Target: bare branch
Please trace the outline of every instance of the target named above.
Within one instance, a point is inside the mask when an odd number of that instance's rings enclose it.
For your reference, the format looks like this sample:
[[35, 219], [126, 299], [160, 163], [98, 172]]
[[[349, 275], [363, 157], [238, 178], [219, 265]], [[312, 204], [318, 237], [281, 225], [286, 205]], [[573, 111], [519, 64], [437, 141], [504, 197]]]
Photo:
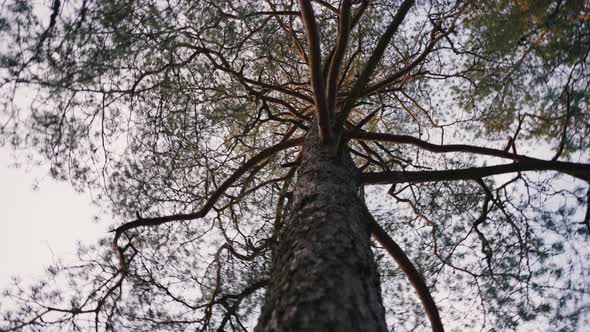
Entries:
[[125, 266], [122, 250], [118, 246], [118, 240], [123, 233], [128, 230], [140, 227], [151, 227], [174, 221], [185, 221], [203, 218], [212, 208], [222, 194], [238, 179], [250, 169], [265, 159], [270, 157], [276, 153], [291, 147], [297, 146], [303, 143], [304, 138], [300, 137], [291, 140], [287, 140], [263, 150], [243, 164], [229, 177], [211, 194], [203, 207], [199, 210], [193, 213], [169, 215], [160, 217], [146, 218], [142, 218], [123, 224], [114, 230], [115, 236], [113, 240], [113, 247], [118, 254], [122, 267], [123, 270]]
[[350, 28], [351, 30], [359, 23], [360, 19], [364, 13], [368, 6], [368, 0], [361, 0], [361, 4], [354, 14]]
[[481, 242], [481, 251], [485, 256], [486, 261], [491, 275], [493, 278], [494, 272], [492, 266], [493, 252], [489, 241], [484, 234], [479, 228], [488, 218], [488, 214], [490, 211], [489, 207], [489, 203], [493, 201], [493, 196], [490, 190], [482, 179], [477, 179], [475, 180], [478, 184], [483, 190], [485, 194], [485, 199], [482, 205], [482, 210], [480, 215], [473, 224], [473, 228]]
[[365, 184], [384, 184], [407, 183], [417, 183], [441, 181], [474, 180], [490, 176], [509, 173], [527, 171], [557, 171], [570, 175], [590, 183], [590, 164], [583, 164], [564, 162], [537, 160], [527, 160], [516, 163], [491, 166], [448, 170], [428, 171], [396, 171], [365, 173], [361, 175], [361, 182]]
[[443, 332], [444, 328], [440, 317], [438, 309], [426, 284], [422, 276], [409, 258], [399, 246], [376, 221], [363, 203], [362, 207], [364, 216], [370, 225], [372, 234], [375, 238], [398, 264], [403, 273], [404, 273], [416, 291], [430, 321], [432, 327], [432, 331], [437, 332]]
[[[566, 86], [562, 95], [564, 95], [566, 112], [562, 131], [559, 145], [557, 151], [552, 160], [557, 160], [561, 155], [567, 143], [567, 139], [568, 129], [569, 123], [572, 116], [572, 108], [570, 102], [571, 99], [570, 94], [570, 87]], [[571, 78], [571, 73], [570, 76]]]
[[[289, 35], [293, 42], [295, 49], [305, 63], [309, 66], [309, 60], [307, 55], [303, 47], [296, 36], [291, 24], [288, 25], [284, 23], [280, 17], [275, 16], [276, 20], [284, 31]], [[277, 12], [275, 4], [268, 0], [266, 1], [273, 11]], [[299, 12], [296, 13], [300, 16]]]
[[327, 109], [330, 114], [334, 113], [334, 108], [336, 101], [338, 86], [338, 78], [341, 65], [345, 55], [350, 33], [351, 0], [343, 0], [341, 6], [339, 20], [337, 41], [333, 56], [331, 57], [331, 61], [328, 73], [327, 84]]
[[442, 39], [448, 36], [452, 32], [454, 31], [458, 19], [469, 6], [471, 2], [466, 2], [458, 11], [451, 23], [451, 26], [446, 31], [436, 34], [437, 30], [432, 31], [432, 36], [430, 41], [422, 53], [406, 66], [389, 76], [369, 86], [363, 91], [359, 92], [359, 96], [367, 96], [377, 92], [382, 89], [387, 87], [404, 77], [419, 65], [423, 63], [426, 58], [433, 50], [435, 45]]
[[590, 187], [587, 192], [587, 200], [586, 211], [584, 219], [584, 220], [580, 223], [585, 225], [587, 229], [587, 231], [590, 235]]
[[319, 29], [316, 24], [312, 5], [310, 0], [299, 0], [299, 4], [301, 15], [307, 38], [310, 73], [311, 82], [317, 114], [320, 138], [321, 142], [327, 142], [331, 141], [331, 129], [329, 123], [329, 116], [324, 92], [325, 86], [322, 75], [321, 67], [322, 59], [320, 45], [320, 34]]
[[328, 10], [331, 11], [337, 15], [339, 15], [339, 12], [337, 8], [332, 5], [328, 2], [323, 0], [312, 0], [315, 2], [324, 7]]
[[[470, 145], [459, 144], [439, 145], [430, 143], [411, 136], [380, 133], [358, 132], [351, 132], [348, 137], [363, 140], [372, 140], [403, 144], [411, 144], [432, 152], [439, 153], [461, 152], [478, 154], [514, 160], [519, 162], [515, 164], [457, 170], [433, 171], [432, 173], [424, 172], [400, 172], [408, 175], [402, 175], [401, 178], [406, 178], [410, 181], [388, 182], [384, 183], [421, 182], [448, 180], [471, 179], [506, 173], [522, 171], [541, 171], [550, 170], [562, 172], [586, 181], [590, 181], [590, 165], [588, 164], [557, 161], [553, 160], [549, 161], [539, 159], [517, 154], [506, 150], [501, 150]], [[427, 177], [423, 180], [413, 177], [412, 173], [422, 174]], [[481, 176], [469, 174], [482, 174]]]
[[360, 140], [368, 140], [402, 144], [410, 144], [435, 153], [447, 153], [458, 152], [471, 153], [496, 157], [518, 161], [529, 160], [540, 160], [538, 159], [529, 157], [509, 152], [506, 150], [501, 150], [470, 145], [460, 144], [453, 144], [443, 145], [433, 144], [419, 139], [412, 136], [382, 133], [364, 132], [355, 131], [348, 134], [349, 138]]

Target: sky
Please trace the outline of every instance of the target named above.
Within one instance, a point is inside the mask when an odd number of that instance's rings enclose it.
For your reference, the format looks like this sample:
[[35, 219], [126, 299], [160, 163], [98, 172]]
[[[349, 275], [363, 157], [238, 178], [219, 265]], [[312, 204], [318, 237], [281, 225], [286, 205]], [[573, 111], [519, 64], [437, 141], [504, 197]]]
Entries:
[[18, 276], [26, 281], [32, 281], [43, 276], [45, 269], [59, 258], [63, 258], [67, 261], [75, 259], [78, 241], [89, 244], [94, 242], [106, 234], [109, 221], [104, 218], [98, 223], [91, 221], [99, 212], [98, 208], [92, 205], [90, 195], [86, 193], [76, 193], [69, 183], [56, 181], [47, 176], [47, 169], [40, 167], [14, 167], [14, 158], [7, 149], [0, 148], [0, 290], [6, 288], [11, 282], [11, 276]]

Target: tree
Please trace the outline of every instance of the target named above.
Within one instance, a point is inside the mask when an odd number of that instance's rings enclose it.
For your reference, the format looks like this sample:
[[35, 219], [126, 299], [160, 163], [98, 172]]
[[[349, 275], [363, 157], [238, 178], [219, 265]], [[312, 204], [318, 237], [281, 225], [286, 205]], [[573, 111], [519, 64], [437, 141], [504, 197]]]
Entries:
[[80, 249], [81, 265], [49, 268], [49, 279], [27, 288], [16, 285], [5, 294], [2, 330], [143, 330], [386, 331], [388, 326], [404, 329], [504, 330], [536, 325], [571, 331], [589, 322], [587, 249], [590, 167], [588, 163], [590, 12], [587, 1], [513, 1], [275, 0], [130, 1], [126, 0], [54, 2], [46, 9], [27, 0], [13, 0], [3, 3], [0, 30], [5, 49], [1, 54], [4, 140], [16, 148], [33, 147], [49, 158], [52, 175], [82, 190], [93, 190], [97, 201], [125, 221], [97, 245]]

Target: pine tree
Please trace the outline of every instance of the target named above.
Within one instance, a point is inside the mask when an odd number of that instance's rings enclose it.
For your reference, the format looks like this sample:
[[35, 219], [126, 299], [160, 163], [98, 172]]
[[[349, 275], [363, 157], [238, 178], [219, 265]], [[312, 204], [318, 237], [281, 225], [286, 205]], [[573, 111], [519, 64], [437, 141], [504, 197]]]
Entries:
[[0, 6], [2, 120], [0, 136], [7, 145], [41, 151], [55, 178], [71, 181], [78, 190], [93, 190], [98, 204], [109, 208], [120, 222], [97, 245], [81, 248], [79, 266], [52, 266], [47, 279], [27, 288], [16, 285], [5, 293], [0, 331], [94, 330], [119, 331], [370, 331], [405, 330], [508, 330], [533, 326], [569, 331], [590, 323], [588, 289], [589, 181], [588, 147], [590, 143], [589, 83], [590, 11], [587, 1], [303, 0], [153, 0], [53, 1], [49, 7], [27, 0], [9, 0]]

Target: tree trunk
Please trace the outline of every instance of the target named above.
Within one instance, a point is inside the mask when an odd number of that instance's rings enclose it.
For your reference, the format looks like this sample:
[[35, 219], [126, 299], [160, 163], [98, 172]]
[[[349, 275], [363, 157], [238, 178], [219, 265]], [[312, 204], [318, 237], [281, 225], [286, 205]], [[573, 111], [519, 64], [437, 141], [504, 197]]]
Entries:
[[278, 234], [279, 242], [273, 252], [271, 279], [255, 332], [320, 331], [350, 331], [385, 332], [386, 327], [378, 274], [370, 246], [370, 235], [369, 224], [361, 219], [358, 173], [348, 153], [343, 153], [337, 157], [330, 155], [328, 147], [318, 144], [317, 131], [311, 130], [304, 145], [302, 159], [290, 215]]

